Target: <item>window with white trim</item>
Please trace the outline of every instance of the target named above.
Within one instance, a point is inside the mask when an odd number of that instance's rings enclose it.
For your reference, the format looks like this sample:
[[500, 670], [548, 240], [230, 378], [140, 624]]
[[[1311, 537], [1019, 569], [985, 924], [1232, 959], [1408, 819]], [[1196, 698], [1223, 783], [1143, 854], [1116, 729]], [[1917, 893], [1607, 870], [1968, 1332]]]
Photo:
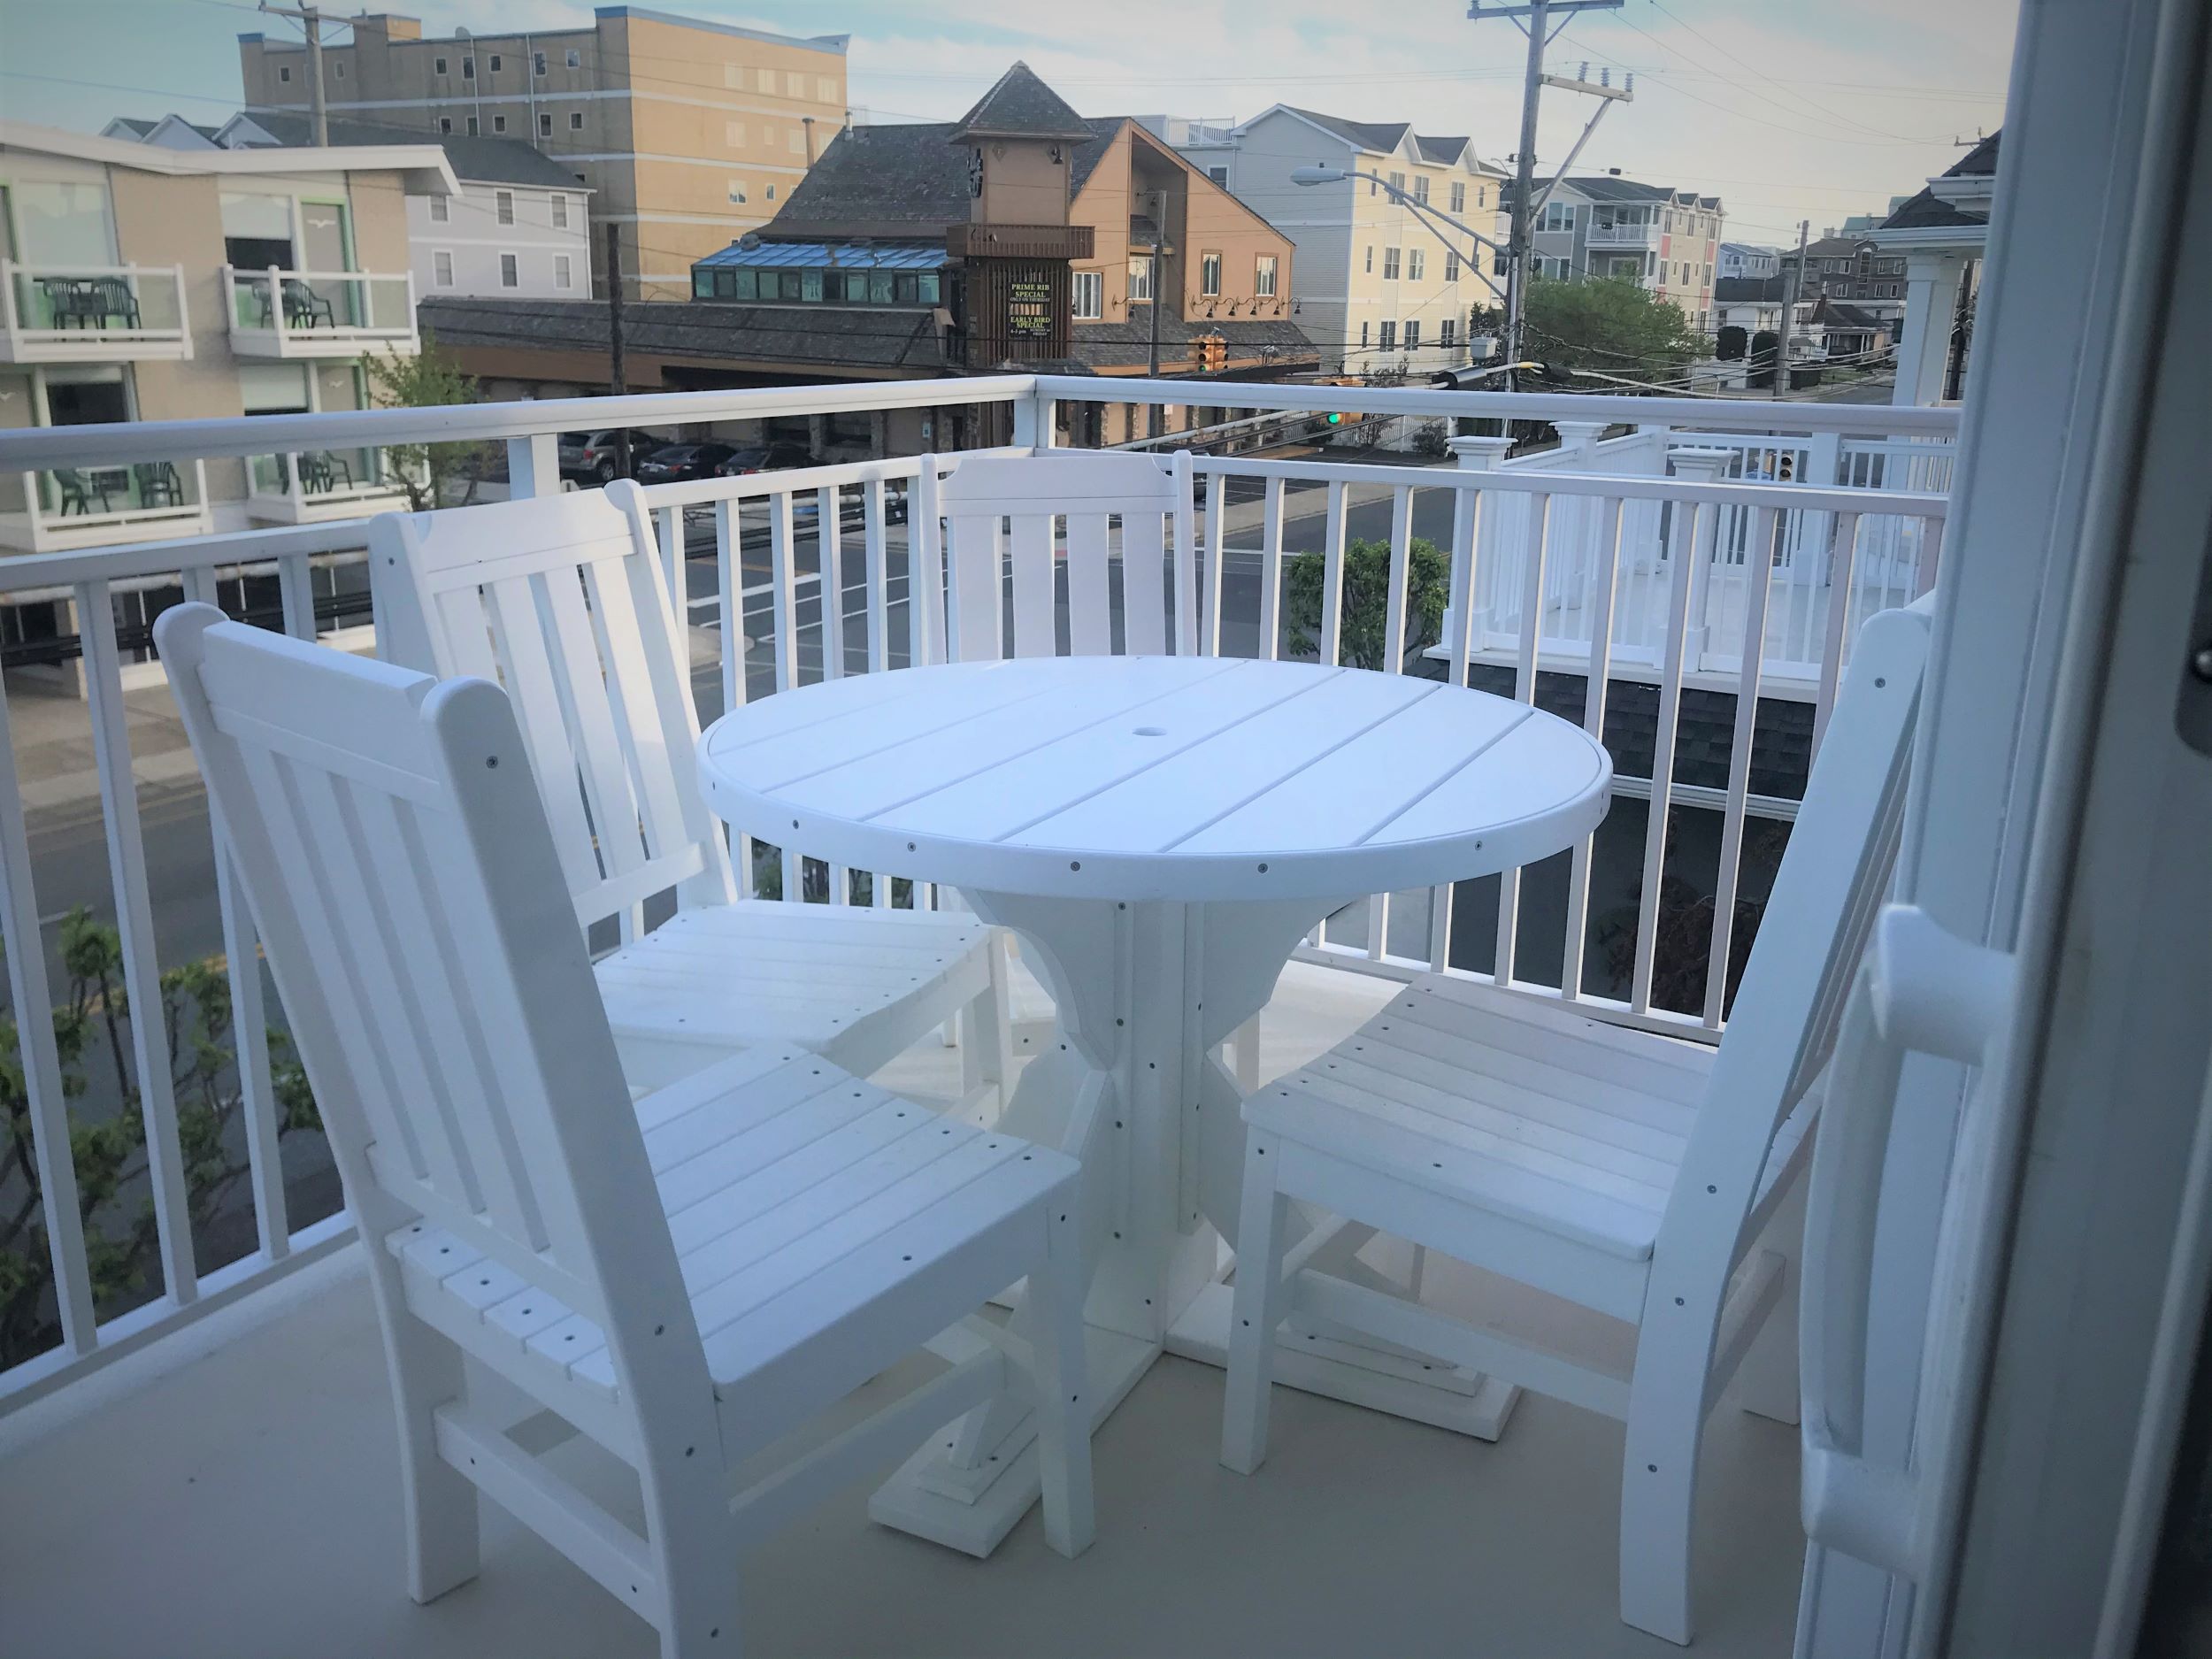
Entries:
[[551, 138], [553, 132], [553, 119], [550, 113], [541, 113], [538, 117], [539, 136], [545, 138]]
[[771, 183], [765, 187], [764, 195], [764, 200], [772, 202], [777, 199], [778, 190], [776, 184]]
[[1408, 320], [1405, 326], [1405, 334], [1404, 344], [1408, 350], [1418, 349], [1420, 342], [1420, 323], [1417, 319]]
[[1397, 247], [1385, 248], [1382, 276], [1385, 280], [1395, 280], [1400, 278], [1402, 255], [1402, 250]]
[[1575, 204], [1571, 203], [1551, 201], [1545, 204], [1540, 218], [1540, 229], [1548, 232], [1573, 231], [1575, 221]]
[[455, 285], [454, 256], [449, 250], [434, 250], [433, 256], [433, 266], [434, 286], [440, 288], [450, 288]]
[[1430, 179], [1425, 175], [1416, 175], [1413, 184], [1413, 196], [1416, 202], [1424, 204], [1429, 204], [1430, 196]]
[[1361, 324], [1359, 343], [1363, 349], [1371, 343], [1370, 339], [1371, 326], [1369, 321], [1363, 319]]
[[1364, 273], [1371, 273], [1374, 269], [1374, 246], [1371, 244], [1366, 246], [1364, 252]]
[[1257, 298], [1274, 298], [1278, 293], [1278, 255], [1263, 254], [1256, 257], [1254, 293]]
[[1450, 184], [1448, 195], [1448, 211], [1455, 214], [1465, 211], [1466, 201], [1466, 186], [1464, 180], [1455, 180]]
[[475, 60], [472, 55], [466, 55], [462, 58], [462, 79], [466, 80], [474, 80], [476, 72]]
[[1394, 192], [1402, 192], [1405, 185], [1405, 175], [1402, 172], [1394, 171], [1388, 174], [1388, 185]]
[[542, 77], [548, 73], [548, 63], [546, 52], [539, 51], [533, 54], [533, 72], [534, 76]]
[[466, 134], [472, 136], [480, 135], [480, 124], [478, 116], [471, 115], [465, 118]]
[[495, 218], [498, 224], [503, 226], [512, 226], [516, 221], [513, 193], [509, 190], [495, 191]]
[[439, 130], [442, 134], [450, 134], [453, 129], [451, 118], [441, 117], [439, 120]]
[[1201, 254], [1201, 297], [1219, 297], [1222, 290], [1222, 255], [1217, 251], [1207, 251]]
[[1072, 289], [1071, 316], [1077, 320], [1096, 320], [1102, 318], [1103, 272], [1078, 270], [1072, 273]]
[[568, 123], [571, 131], [582, 131], [585, 124], [583, 112], [580, 111], [573, 111], [569, 113]]
[[550, 221], [554, 228], [565, 229], [569, 227], [569, 198], [563, 193], [553, 193], [549, 198]]
[[488, 59], [488, 73], [496, 73], [500, 72], [503, 66], [503, 57], [498, 54], [491, 54]]
[[1128, 260], [1127, 277], [1128, 300], [1133, 303], [1150, 302], [1152, 298], [1151, 281], [1151, 259], [1149, 256], [1133, 257]]
[[744, 204], [748, 199], [746, 182], [741, 179], [732, 178], [727, 180], [726, 190], [728, 203], [733, 204]]
[[1451, 348], [1455, 342], [1456, 319], [1453, 318], [1446, 318], [1440, 322], [1439, 335], [1439, 345], [1444, 348]]
[[495, 114], [493, 118], [493, 128], [495, 134], [505, 134], [507, 128], [507, 117], [503, 114]]
[[346, 78], [347, 64], [342, 58], [334, 62], [333, 67], [334, 78], [342, 80]]
[[428, 216], [432, 222], [445, 223], [449, 221], [449, 200], [443, 196], [433, 196], [428, 199]]
[[796, 98], [804, 98], [806, 76], [796, 71], [788, 71], [786, 75], [786, 91], [787, 96]]
[[577, 49], [569, 49], [565, 54], [565, 66], [572, 69], [581, 68], [581, 58], [580, 50]]
[[442, 76], [449, 74], [448, 59], [442, 56], [434, 58], [434, 73], [438, 75]]
[[1425, 250], [1416, 248], [1408, 251], [1407, 280], [1418, 281], [1425, 280]]
[[514, 253], [503, 252], [499, 255], [500, 281], [502, 287], [511, 288], [518, 287], [518, 256]]
[[1213, 183], [1225, 188], [1228, 186], [1229, 170], [1227, 165], [1209, 165], [1206, 170], [1207, 177]]
[[726, 147], [734, 149], [745, 147], [746, 124], [741, 120], [727, 120], [725, 125]]
[[1443, 273], [1443, 280], [1447, 283], [1457, 283], [1460, 275], [1461, 259], [1456, 251], [1448, 250]]
[[757, 75], [758, 90], [768, 93], [772, 93], [777, 89], [776, 73], [772, 69], [764, 67], [757, 69]]
[[1397, 326], [1394, 320], [1386, 320], [1379, 323], [1378, 342], [1380, 349], [1387, 350], [1395, 349]]
[[558, 289], [565, 290], [573, 288], [572, 256], [565, 254], [556, 254], [553, 257], [554, 285]]

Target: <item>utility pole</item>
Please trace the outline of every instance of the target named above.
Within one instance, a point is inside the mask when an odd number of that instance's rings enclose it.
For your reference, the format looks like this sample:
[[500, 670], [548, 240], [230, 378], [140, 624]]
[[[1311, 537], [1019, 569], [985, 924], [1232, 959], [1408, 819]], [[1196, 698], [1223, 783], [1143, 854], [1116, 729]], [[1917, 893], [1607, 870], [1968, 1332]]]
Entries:
[[[1156, 380], [1160, 373], [1160, 319], [1162, 301], [1162, 273], [1161, 252], [1165, 233], [1165, 192], [1156, 191], [1153, 197], [1155, 226], [1149, 268], [1149, 285], [1151, 292], [1148, 378]], [[1162, 408], [1156, 401], [1148, 405], [1148, 436], [1156, 438], [1161, 434]]]
[[1778, 335], [1772, 391], [1775, 399], [1780, 399], [1788, 372], [1789, 347], [1793, 328], [1794, 309], [1804, 279], [1809, 220], [1801, 220], [1797, 259], [1786, 287], [1786, 297]]
[[[620, 224], [610, 221], [606, 226], [606, 277], [610, 311], [610, 395], [618, 397], [626, 395], [624, 327], [625, 320], [620, 250]], [[619, 475], [629, 478], [632, 462], [628, 430], [626, 424], [618, 428], [617, 454]]]
[[[1516, 390], [1517, 365], [1522, 359], [1525, 311], [1534, 226], [1534, 167], [1539, 103], [1545, 81], [1543, 60], [1545, 48], [1574, 13], [1598, 9], [1618, 9], [1624, 0], [1530, 0], [1525, 4], [1484, 4], [1484, 0], [1471, 0], [1468, 15], [1472, 21], [1504, 16], [1521, 27], [1528, 38], [1519, 144], [1516, 160], [1516, 181], [1508, 244], [1504, 389]], [[1550, 27], [1553, 17], [1560, 19], [1556, 28]]]
[[311, 101], [311, 134], [315, 145], [320, 148], [328, 144], [328, 128], [320, 34], [320, 16], [318, 7], [305, 4], [295, 9], [271, 6], [264, 0], [259, 9], [269, 15], [292, 18], [302, 22], [305, 33]]

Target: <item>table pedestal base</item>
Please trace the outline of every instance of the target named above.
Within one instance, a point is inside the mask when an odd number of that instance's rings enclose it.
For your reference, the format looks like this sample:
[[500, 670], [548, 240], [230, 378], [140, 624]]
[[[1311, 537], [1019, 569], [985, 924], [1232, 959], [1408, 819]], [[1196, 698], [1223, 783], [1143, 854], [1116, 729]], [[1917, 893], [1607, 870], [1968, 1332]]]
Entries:
[[[1279, 1337], [1273, 1376], [1279, 1384], [1488, 1440], [1497, 1440], [1519, 1396], [1519, 1388], [1484, 1374], [1412, 1359], [1360, 1341], [1341, 1340], [1294, 1315]], [[1170, 1327], [1164, 1348], [1170, 1353], [1225, 1369], [1233, 1294], [1228, 1284], [1210, 1285]]]
[[[1033, 1418], [1025, 1413], [979, 1462], [964, 1468], [956, 1461], [960, 1425], [954, 1424], [924, 1445], [872, 1496], [867, 1509], [870, 1519], [979, 1558], [987, 1557], [1041, 1495], [1041, 1485]], [[1086, 1333], [1092, 1397], [1096, 1402], [1093, 1428], [1113, 1412], [1162, 1351], [1161, 1346], [1091, 1325]]]

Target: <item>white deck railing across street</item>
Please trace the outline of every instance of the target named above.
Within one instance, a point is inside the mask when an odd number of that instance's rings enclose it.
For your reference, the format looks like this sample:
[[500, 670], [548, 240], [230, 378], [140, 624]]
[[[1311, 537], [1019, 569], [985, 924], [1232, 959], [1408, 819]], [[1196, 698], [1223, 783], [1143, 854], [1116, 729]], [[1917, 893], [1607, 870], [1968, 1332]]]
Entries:
[[[1200, 650], [1271, 657], [1311, 648], [1329, 662], [1373, 649], [1385, 672], [1438, 672], [1525, 700], [1541, 698], [1613, 742], [1617, 799], [1612, 819], [1554, 865], [1425, 893], [1378, 895], [1310, 940], [1310, 959], [1409, 978], [1432, 968], [1494, 979], [1600, 1018], [1710, 1038], [1724, 1018], [1726, 972], [1709, 971], [1694, 1006], [1669, 1006], [1663, 985], [1662, 920], [1725, 965], [1743, 942], [1735, 934], [1747, 827], [1788, 820], [1790, 795], [1753, 787], [1820, 741], [1857, 624], [1932, 583], [1945, 516], [1956, 411], [1021, 376], [73, 427], [0, 434], [0, 472], [360, 450], [423, 442], [501, 441], [514, 494], [557, 489], [557, 434], [612, 426], [700, 424], [918, 407], [1009, 406], [1017, 447], [1052, 443], [1061, 404], [1080, 402], [1553, 421], [1570, 435], [1554, 450], [1499, 464], [1501, 444], [1462, 445], [1461, 465], [1349, 465], [1315, 456], [1176, 457], [1195, 487], [1188, 568], [1177, 587]], [[57, 1003], [5, 687], [0, 687], [0, 908], [59, 1344], [0, 1375], [1, 1413], [335, 1248], [349, 1235], [343, 1211], [302, 1220], [292, 1215], [280, 1143], [280, 1102], [262, 1038], [273, 1018], [252, 926], [219, 849], [217, 904], [237, 1036], [250, 1243], [236, 1258], [209, 1267], [195, 1237], [167, 1032], [153, 1018], [130, 1022], [159, 1282], [127, 1310], [96, 1306], [63, 1089], [63, 1059], [50, 1024], [25, 1015]], [[882, 672], [913, 660], [910, 564], [927, 579], [936, 526], [898, 522], [925, 463], [919, 457], [649, 489], [672, 591], [684, 596], [706, 714], [828, 675]], [[243, 577], [274, 577], [281, 628], [300, 639], [349, 628], [360, 618], [317, 600], [332, 567], [362, 558], [359, 518], [0, 559], [0, 606], [67, 597], [50, 650], [65, 653], [74, 629], [108, 871], [131, 1007], [160, 1007], [163, 963], [125, 700], [127, 668], [164, 588], [187, 598], [235, 597]], [[1663, 914], [1663, 884], [1687, 844], [1712, 874], [1709, 919]], [[1449, 566], [1442, 635], [1425, 651], [1414, 541], [1433, 541]], [[782, 892], [855, 902], [862, 884], [779, 848]], [[1609, 969], [1593, 955], [1593, 918], [1605, 906], [1634, 920]], [[1356, 541], [1385, 541], [1380, 598], [1346, 580]], [[1317, 557], [1319, 604], [1299, 618], [1291, 565]], [[1678, 764], [1686, 718], [1715, 752], [1696, 768]], [[892, 883], [866, 883], [866, 899], [891, 902]]]

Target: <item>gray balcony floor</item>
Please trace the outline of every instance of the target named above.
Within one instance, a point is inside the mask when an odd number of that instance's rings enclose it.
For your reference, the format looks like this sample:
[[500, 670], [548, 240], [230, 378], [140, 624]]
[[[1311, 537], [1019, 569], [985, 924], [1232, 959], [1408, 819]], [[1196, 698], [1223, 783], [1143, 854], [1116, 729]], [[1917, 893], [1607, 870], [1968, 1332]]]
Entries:
[[[1494, 1446], [1290, 1390], [1278, 1390], [1271, 1460], [1249, 1479], [1217, 1465], [1221, 1374], [1172, 1356], [1160, 1361], [1101, 1432], [1096, 1443], [1099, 1541], [1074, 1563], [1049, 1553], [1033, 1512], [988, 1562], [977, 1562], [869, 1523], [866, 1480], [819, 1507], [741, 1566], [749, 1653], [757, 1655], [1478, 1655], [1659, 1656], [1680, 1650], [1620, 1624], [1614, 1614], [1620, 1425], [1529, 1394]], [[280, 1292], [288, 1309], [171, 1375], [63, 1424], [0, 1463], [0, 1645], [10, 1655], [96, 1659], [382, 1659], [382, 1655], [618, 1659], [657, 1651], [649, 1628], [516, 1523], [488, 1503], [482, 1575], [428, 1608], [412, 1605], [401, 1586], [399, 1486], [380, 1345], [359, 1261], [349, 1253], [311, 1268]], [[1800, 1565], [1795, 1432], [1722, 1402], [1706, 1441], [1697, 1549], [1701, 1655], [1763, 1659], [1789, 1651]], [[1294, 964], [1263, 1025], [1263, 1070], [1289, 1070], [1350, 1030], [1389, 994], [1386, 984]], [[950, 1092], [956, 1056], [928, 1048], [900, 1061], [882, 1079], [922, 1096]], [[573, 1441], [552, 1456], [595, 1487], [606, 1473]], [[618, 1473], [602, 1495], [621, 1508]]]

